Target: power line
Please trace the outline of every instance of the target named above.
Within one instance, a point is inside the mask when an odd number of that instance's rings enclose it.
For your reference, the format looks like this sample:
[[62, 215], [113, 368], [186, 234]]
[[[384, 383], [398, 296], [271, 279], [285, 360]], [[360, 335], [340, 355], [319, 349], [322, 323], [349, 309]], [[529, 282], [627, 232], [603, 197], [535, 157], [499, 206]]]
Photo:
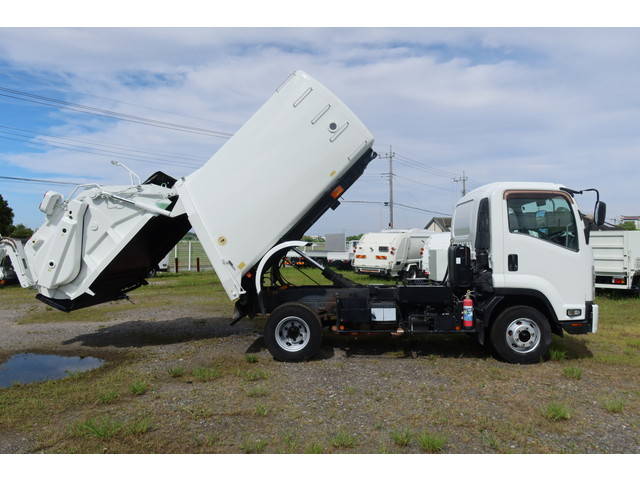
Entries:
[[451, 193], [453, 192], [451, 190], [444, 187], [431, 184], [412, 179], [412, 178], [402, 176], [395, 174], [394, 175], [395, 177], [400, 179], [403, 180], [411, 182], [431, 188], [437, 189]]
[[81, 185], [81, 183], [70, 182], [53, 180], [39, 179], [30, 178], [22, 177], [0, 176], [0, 180], [14, 181], [23, 182], [28, 182], [48, 184], [61, 185], [75, 185], [73, 186]]
[[175, 158], [181, 160], [188, 158], [201, 162], [207, 159], [188, 154], [181, 154], [170, 152], [158, 152], [146, 150], [140, 150], [131, 148], [123, 145], [108, 143], [95, 142], [84, 140], [79, 140], [72, 137], [52, 134], [0, 124], [0, 130], [7, 130], [34, 134], [40, 137], [57, 138], [63, 139], [70, 142], [91, 145], [104, 146], [131, 152], [154, 156], [161, 156], [169, 158]]
[[[53, 146], [55, 148], [99, 156], [124, 159], [136, 162], [147, 163], [156, 165], [161, 164], [175, 166], [179, 166], [187, 168], [197, 168], [197, 165], [183, 162], [156, 159], [154, 160], [127, 155], [122, 153], [93, 147], [87, 147], [70, 145], [58, 140], [41, 140], [23, 135], [4, 132], [5, 135], [0, 134], [0, 138], [12, 141], [37, 145], [46, 144]], [[93, 150], [86, 150], [90, 148]]]
[[396, 203], [398, 206], [406, 208], [420, 211], [435, 214], [447, 216], [451, 216], [451, 213], [447, 213], [416, 207], [399, 203]]
[[2, 97], [14, 99], [51, 107], [65, 109], [87, 114], [91, 114], [108, 118], [112, 118], [133, 123], [183, 132], [215, 137], [222, 138], [229, 138], [234, 134], [199, 127], [191, 126], [158, 120], [124, 113], [76, 103], [35, 94], [5, 87], [0, 87], [0, 91], [5, 92], [0, 94]]
[[424, 162], [419, 161], [407, 156], [402, 154], [397, 154], [404, 162], [417, 168], [421, 167], [430, 171], [435, 175], [449, 177], [456, 174], [452, 172], [441, 168], [431, 166]]
[[[404, 204], [395, 202], [394, 205], [405, 208], [435, 214], [447, 216], [451, 216], [451, 214], [422, 208]], [[355, 200], [342, 200], [341, 203], [364, 204], [374, 204], [379, 205], [388, 206], [388, 202], [373, 201]]]

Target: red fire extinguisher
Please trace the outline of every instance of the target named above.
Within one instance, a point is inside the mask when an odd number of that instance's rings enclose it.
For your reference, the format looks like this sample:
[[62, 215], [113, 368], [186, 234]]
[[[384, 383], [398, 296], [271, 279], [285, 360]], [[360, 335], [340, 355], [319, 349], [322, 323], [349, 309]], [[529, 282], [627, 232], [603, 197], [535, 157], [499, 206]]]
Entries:
[[473, 300], [471, 297], [471, 292], [467, 290], [465, 297], [463, 301], [463, 329], [472, 329], [474, 325], [473, 312]]

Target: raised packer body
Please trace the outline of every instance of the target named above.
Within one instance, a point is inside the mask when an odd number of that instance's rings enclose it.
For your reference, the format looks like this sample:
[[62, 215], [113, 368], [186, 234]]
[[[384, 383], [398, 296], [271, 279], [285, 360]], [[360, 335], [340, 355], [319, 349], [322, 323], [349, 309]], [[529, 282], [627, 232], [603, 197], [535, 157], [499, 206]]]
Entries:
[[125, 297], [127, 291], [147, 283], [144, 279], [191, 227], [195, 230], [229, 298], [236, 301], [245, 291], [241, 281], [270, 248], [282, 241], [299, 238], [327, 210], [338, 205], [338, 198], [359, 176], [375, 155], [372, 150], [373, 136], [356, 116], [330, 91], [304, 72], [298, 71], [289, 76], [258, 111], [198, 170], [178, 180], [159, 171], [142, 184], [118, 186], [86, 185], [68, 199], [55, 192], [47, 192], [40, 206], [46, 220], [24, 247], [10, 238], [0, 239], [0, 257], [10, 256], [23, 287], [35, 287], [39, 293], [38, 298], [59, 309], [67, 311]]

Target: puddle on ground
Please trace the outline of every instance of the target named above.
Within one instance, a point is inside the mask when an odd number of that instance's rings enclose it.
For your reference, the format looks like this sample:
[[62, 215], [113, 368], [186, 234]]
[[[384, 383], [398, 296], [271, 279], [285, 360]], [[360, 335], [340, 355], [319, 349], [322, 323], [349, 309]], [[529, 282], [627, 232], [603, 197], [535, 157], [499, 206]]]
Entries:
[[0, 365], [0, 388], [10, 386], [16, 383], [23, 384], [63, 378], [77, 372], [81, 372], [94, 369], [100, 367], [105, 361], [94, 357], [67, 356], [44, 354], [22, 353], [11, 356], [8, 360]]

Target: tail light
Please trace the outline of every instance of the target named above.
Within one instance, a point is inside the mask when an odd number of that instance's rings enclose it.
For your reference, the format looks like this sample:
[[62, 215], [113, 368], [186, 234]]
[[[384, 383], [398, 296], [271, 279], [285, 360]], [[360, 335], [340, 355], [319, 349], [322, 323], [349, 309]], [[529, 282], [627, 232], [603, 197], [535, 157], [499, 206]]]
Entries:
[[613, 284], [623, 285], [626, 284], [626, 279], [624, 278], [613, 278], [612, 281]]

